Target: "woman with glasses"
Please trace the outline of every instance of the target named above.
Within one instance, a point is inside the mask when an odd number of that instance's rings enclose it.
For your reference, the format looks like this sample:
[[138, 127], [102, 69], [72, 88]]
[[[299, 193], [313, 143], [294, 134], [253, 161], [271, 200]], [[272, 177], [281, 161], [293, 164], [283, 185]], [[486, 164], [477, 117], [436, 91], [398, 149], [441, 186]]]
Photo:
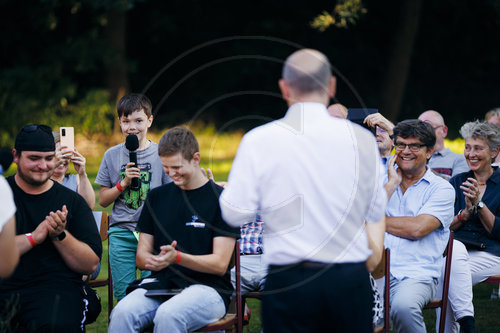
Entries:
[[472, 286], [483, 281], [492, 275], [500, 275], [500, 169], [491, 165], [499, 153], [500, 145], [500, 128], [491, 124], [477, 121], [467, 123], [459, 130], [465, 141], [464, 155], [471, 171], [458, 174], [449, 180], [455, 190], [456, 194], [455, 205], [455, 216], [450, 227], [455, 233], [451, 279], [449, 294], [448, 316], [446, 324], [451, 326], [446, 329], [447, 332], [458, 332], [457, 320], [464, 332], [475, 332], [474, 327], [472, 296]]

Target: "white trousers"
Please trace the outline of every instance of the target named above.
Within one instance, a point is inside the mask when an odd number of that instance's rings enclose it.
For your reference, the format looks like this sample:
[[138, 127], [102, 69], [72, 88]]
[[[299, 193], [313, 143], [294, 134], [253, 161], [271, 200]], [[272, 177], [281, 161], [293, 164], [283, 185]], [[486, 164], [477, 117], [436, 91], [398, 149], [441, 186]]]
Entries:
[[[472, 286], [485, 280], [490, 276], [495, 275], [500, 275], [500, 257], [485, 251], [467, 250], [463, 243], [454, 239], [453, 247], [452, 260], [446, 321], [445, 332], [449, 333], [454, 332], [459, 332], [459, 325], [456, 320], [468, 316], [474, 316], [474, 310], [472, 301], [473, 297]], [[444, 274], [444, 266], [443, 272], [439, 281], [437, 296], [442, 295], [442, 285]], [[437, 319], [436, 324], [436, 330], [438, 332], [440, 309], [436, 309]]]

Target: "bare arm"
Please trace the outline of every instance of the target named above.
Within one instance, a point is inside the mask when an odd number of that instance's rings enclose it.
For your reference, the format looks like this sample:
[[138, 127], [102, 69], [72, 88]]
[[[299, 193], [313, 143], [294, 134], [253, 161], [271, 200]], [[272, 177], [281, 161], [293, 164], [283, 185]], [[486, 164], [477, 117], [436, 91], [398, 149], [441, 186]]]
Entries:
[[57, 240], [53, 240], [54, 245], [60, 254], [67, 266], [73, 271], [84, 274], [89, 274], [95, 271], [99, 262], [99, 258], [89, 245], [77, 239], [67, 230], [65, 230], [66, 236], [63, 240], [59, 241]]
[[0, 265], [0, 278], [5, 278], [9, 276], [13, 272], [19, 261], [19, 251], [16, 245], [15, 236], [15, 218], [13, 215], [9, 220], [4, 226], [0, 234], [0, 252], [1, 256]]
[[[220, 275], [225, 274], [232, 254], [234, 249], [235, 239], [230, 237], [215, 237], [213, 240], [213, 253], [205, 255], [192, 255], [184, 252], [180, 253], [181, 259], [178, 264], [193, 270], [205, 273]], [[137, 265], [140, 269], [146, 269], [154, 271], [158, 271], [163, 269], [174, 263], [177, 259], [176, 240], [169, 245], [162, 246], [160, 254], [154, 256], [153, 251], [154, 238], [151, 234], [141, 233], [140, 235], [136, 259]]]
[[396, 236], [412, 240], [416, 240], [420, 239], [424, 237], [441, 226], [440, 221], [435, 217], [431, 215], [427, 214], [422, 214], [415, 217], [401, 216], [403, 217], [386, 217], [386, 231]]
[[[50, 212], [44, 221], [47, 225], [47, 236], [52, 238], [53, 243], [66, 264], [73, 271], [84, 274], [89, 274], [96, 270], [99, 260], [99, 258], [89, 245], [77, 239], [67, 230], [65, 230], [68, 211], [65, 205], [63, 205], [62, 210], [58, 210], [55, 212]], [[53, 238], [63, 233], [65, 231], [66, 237], [62, 240], [57, 240]]]
[[385, 216], [379, 222], [375, 223], [366, 223], [366, 231], [368, 239], [369, 244], [369, 248], [373, 251], [372, 255], [367, 259], [366, 264], [368, 271], [371, 272], [373, 271], [380, 261], [384, 252], [384, 238], [386, 225], [385, 224]]
[[[99, 203], [102, 207], [106, 207], [113, 203], [119, 196], [122, 192], [115, 186], [111, 187], [102, 186], [101, 184], [99, 195]], [[133, 167], [134, 163], [128, 163], [125, 172], [125, 178], [120, 181], [121, 186], [124, 189], [131, 184], [133, 178], [137, 178], [140, 177], [139, 168]]]
[[78, 192], [85, 200], [91, 209], [94, 209], [95, 205], [95, 193], [90, 182], [86, 173], [86, 158], [82, 155], [75, 149], [74, 154], [71, 158], [71, 160], [78, 174]]

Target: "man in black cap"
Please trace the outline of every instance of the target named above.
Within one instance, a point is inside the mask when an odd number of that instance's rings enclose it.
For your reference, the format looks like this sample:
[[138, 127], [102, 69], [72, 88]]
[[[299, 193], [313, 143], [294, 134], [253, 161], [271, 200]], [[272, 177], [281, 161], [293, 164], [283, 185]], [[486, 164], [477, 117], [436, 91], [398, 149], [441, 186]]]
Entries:
[[85, 304], [83, 297], [82, 275], [92, 273], [96, 268], [102, 253], [102, 244], [90, 208], [81, 196], [50, 179], [56, 165], [55, 144], [50, 127], [43, 125], [26, 125], [16, 136], [14, 153], [14, 161], [17, 165], [17, 173], [7, 179], [14, 195], [14, 200], [17, 207], [16, 218], [17, 235], [15, 241], [21, 256], [19, 264], [11, 277], [0, 282], [0, 317], [4, 318], [6, 312], [16, 309], [12, 320], [8, 324], [11, 330], [16, 331], [21, 327], [31, 332], [83, 332]]

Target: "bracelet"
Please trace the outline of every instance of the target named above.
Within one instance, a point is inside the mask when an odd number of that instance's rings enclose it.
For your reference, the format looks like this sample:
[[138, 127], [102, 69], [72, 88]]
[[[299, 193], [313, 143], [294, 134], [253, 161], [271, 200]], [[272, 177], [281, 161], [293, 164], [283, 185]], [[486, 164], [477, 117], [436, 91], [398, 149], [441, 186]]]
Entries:
[[121, 181], [120, 181], [116, 184], [116, 188], [121, 192], [123, 191], [123, 188], [121, 184]]
[[460, 222], [465, 222], [466, 220], [461, 217], [461, 215], [462, 209], [458, 212], [457, 217]]
[[32, 247], [35, 247], [37, 244], [34, 239], [32, 235], [32, 233], [27, 233], [25, 234]]
[[175, 264], [178, 264], [181, 260], [181, 252], [177, 250], [177, 256], [175, 262]]

